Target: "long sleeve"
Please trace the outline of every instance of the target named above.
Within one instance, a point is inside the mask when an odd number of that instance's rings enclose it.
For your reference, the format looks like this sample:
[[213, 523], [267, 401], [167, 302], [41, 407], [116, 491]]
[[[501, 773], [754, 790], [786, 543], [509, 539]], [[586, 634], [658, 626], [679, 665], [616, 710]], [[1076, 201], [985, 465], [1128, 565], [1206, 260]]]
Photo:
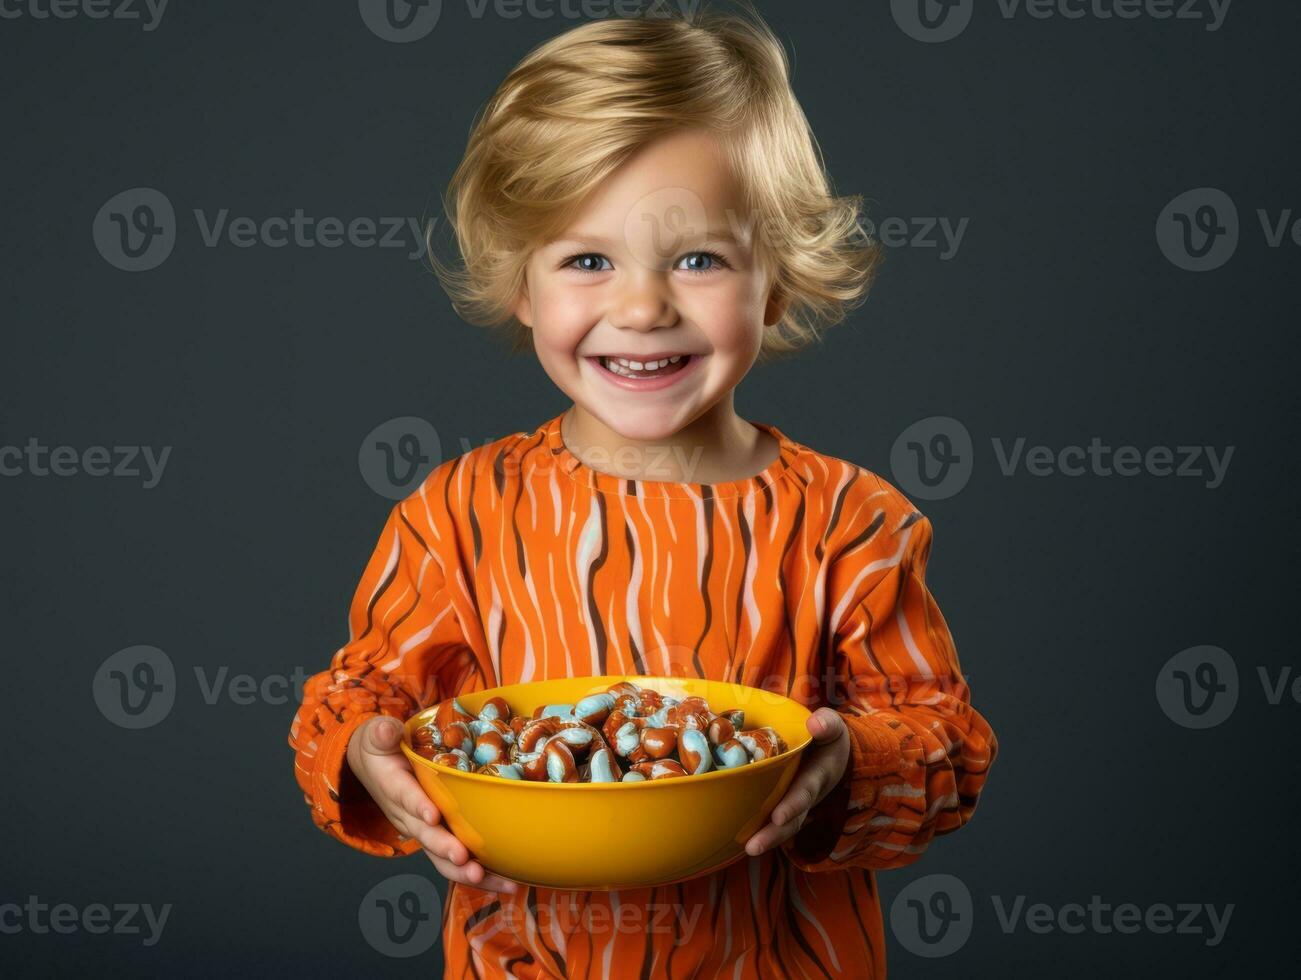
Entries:
[[887, 505], [872, 533], [883, 537], [886, 553], [859, 548], [873, 558], [848, 565], [865, 594], [851, 589], [849, 606], [831, 626], [829, 641], [837, 694], [832, 706], [844, 716], [850, 735], [851, 757], [840, 783], [811, 810], [799, 832], [781, 845], [791, 862], [805, 871], [841, 870], [851, 866], [879, 869], [902, 867], [917, 860], [935, 835], [957, 830], [971, 818], [989, 769], [997, 754], [997, 740], [989, 724], [972, 706], [950, 633], [924, 578], [932, 539], [931, 523], [891, 487], [895, 503]]
[[416, 842], [399, 839], [398, 833], [347, 766], [346, 751], [351, 734], [363, 721], [382, 713], [404, 720], [417, 710], [461, 690], [466, 674], [476, 668], [445, 583], [445, 571], [432, 547], [430, 526], [415, 527], [406, 509], [420, 510], [418, 497], [394, 506], [356, 588], [349, 612], [350, 640], [333, 655], [329, 668], [309, 678], [288, 736], [295, 753], [295, 772], [316, 825], [330, 835], [365, 852], [386, 856], [416, 851]]

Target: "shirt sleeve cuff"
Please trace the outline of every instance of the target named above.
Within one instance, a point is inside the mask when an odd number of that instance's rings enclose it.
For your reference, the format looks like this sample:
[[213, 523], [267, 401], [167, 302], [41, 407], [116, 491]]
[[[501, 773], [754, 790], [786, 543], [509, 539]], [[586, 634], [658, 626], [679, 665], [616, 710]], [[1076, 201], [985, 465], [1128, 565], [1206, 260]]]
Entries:
[[[897, 797], [891, 805], [892, 795], [908, 767], [903, 746], [906, 725], [891, 713], [878, 711], [866, 714], [842, 713], [850, 735], [850, 757], [840, 781], [809, 813], [799, 831], [780, 845], [790, 862], [805, 872], [837, 871], [856, 866], [874, 867], [872, 843], [885, 844], [899, 802]], [[924, 779], [924, 769], [917, 774]]]
[[354, 715], [322, 736], [314, 756], [306, 759], [300, 750], [298, 764], [299, 780], [311, 809], [312, 819], [319, 828], [342, 842], [367, 853], [382, 856], [408, 855], [420, 849], [419, 841], [402, 837], [349, 768], [346, 757], [349, 739], [358, 726], [380, 712], [370, 712]]

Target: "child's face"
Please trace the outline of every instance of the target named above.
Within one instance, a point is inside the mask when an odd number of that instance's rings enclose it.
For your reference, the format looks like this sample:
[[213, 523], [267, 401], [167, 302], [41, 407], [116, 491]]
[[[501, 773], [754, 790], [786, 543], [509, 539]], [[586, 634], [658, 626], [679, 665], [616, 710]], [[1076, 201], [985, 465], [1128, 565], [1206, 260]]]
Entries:
[[[758, 356], [764, 326], [780, 317], [781, 305], [770, 299], [768, 278], [745, 240], [753, 224], [720, 147], [707, 132], [683, 131], [659, 139], [628, 160], [590, 196], [559, 238], [533, 251], [526, 267], [526, 284], [514, 313], [533, 333], [534, 346], [544, 370], [575, 404], [616, 432], [630, 439], [651, 440], [671, 436], [721, 402], [730, 413], [732, 392]], [[640, 361], [682, 354], [656, 378], [627, 378], [609, 370], [604, 356]]]

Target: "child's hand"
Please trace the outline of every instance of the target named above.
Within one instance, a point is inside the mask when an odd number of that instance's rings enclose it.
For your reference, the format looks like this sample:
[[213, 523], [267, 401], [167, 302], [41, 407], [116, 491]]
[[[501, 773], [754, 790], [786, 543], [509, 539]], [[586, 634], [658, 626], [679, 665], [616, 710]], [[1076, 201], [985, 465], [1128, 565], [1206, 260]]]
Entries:
[[769, 822], [746, 843], [746, 853], [756, 856], [792, 837], [801, 827], [810, 809], [825, 797], [842, 777], [850, 757], [850, 745], [848, 729], [841, 715], [831, 708], [821, 707], [805, 721], [815, 743], [805, 750], [800, 768], [784, 796], [771, 813]]
[[348, 765], [399, 833], [417, 840], [440, 874], [449, 880], [491, 891], [514, 893], [520, 889], [517, 883], [486, 871], [478, 861], [469, 860], [469, 852], [465, 845], [442, 825], [439, 811], [420, 786], [400, 748], [402, 724], [391, 716], [376, 716], [361, 724], [350, 737], [347, 753]]

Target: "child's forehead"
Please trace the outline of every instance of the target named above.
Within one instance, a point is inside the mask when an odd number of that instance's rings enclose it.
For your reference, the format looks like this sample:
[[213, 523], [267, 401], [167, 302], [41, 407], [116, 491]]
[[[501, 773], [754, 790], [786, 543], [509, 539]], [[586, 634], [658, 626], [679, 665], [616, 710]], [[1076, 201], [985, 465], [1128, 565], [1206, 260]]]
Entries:
[[735, 229], [746, 201], [745, 188], [724, 153], [702, 152], [706, 144], [694, 139], [661, 140], [638, 151], [591, 188], [579, 203], [558, 213], [552, 227], [552, 238], [563, 236], [611, 244], [617, 236], [635, 235], [639, 224], [667, 223], [673, 226], [689, 227], [694, 233], [740, 244]]

